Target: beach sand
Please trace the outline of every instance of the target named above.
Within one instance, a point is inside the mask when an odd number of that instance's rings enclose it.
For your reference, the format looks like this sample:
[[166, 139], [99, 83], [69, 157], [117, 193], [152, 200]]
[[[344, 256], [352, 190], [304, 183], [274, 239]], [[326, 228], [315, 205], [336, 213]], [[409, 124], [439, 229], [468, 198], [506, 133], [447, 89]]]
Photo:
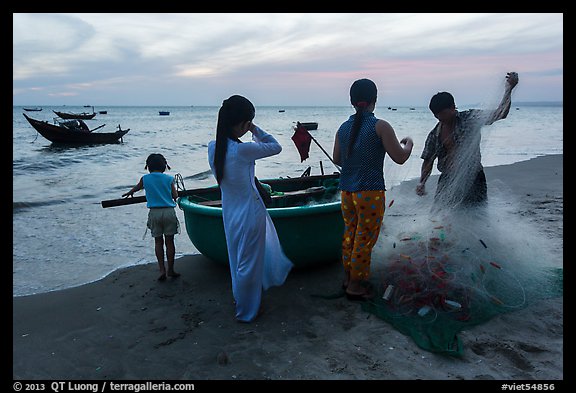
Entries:
[[[157, 267], [155, 263], [118, 270], [99, 281], [78, 287], [42, 294], [13, 298], [13, 379], [18, 380], [295, 380], [553, 380], [563, 380], [563, 296], [546, 299], [523, 309], [503, 314], [459, 334], [464, 346], [464, 355], [458, 358], [429, 352], [418, 347], [412, 339], [377, 317], [362, 310], [360, 304], [343, 298], [328, 299], [311, 296], [337, 292], [342, 281], [342, 268], [338, 262], [314, 269], [292, 271], [283, 286], [272, 288], [264, 294], [264, 314], [251, 324], [241, 324], [235, 321], [228, 269], [201, 256], [186, 256], [177, 260], [175, 265], [182, 277], [157, 283]], [[516, 164], [486, 168], [489, 189], [504, 182], [513, 192], [515, 213], [536, 226], [553, 245], [559, 262], [563, 260], [563, 155], [541, 157]], [[436, 178], [428, 181], [430, 194]], [[413, 190], [415, 181], [403, 185]]]

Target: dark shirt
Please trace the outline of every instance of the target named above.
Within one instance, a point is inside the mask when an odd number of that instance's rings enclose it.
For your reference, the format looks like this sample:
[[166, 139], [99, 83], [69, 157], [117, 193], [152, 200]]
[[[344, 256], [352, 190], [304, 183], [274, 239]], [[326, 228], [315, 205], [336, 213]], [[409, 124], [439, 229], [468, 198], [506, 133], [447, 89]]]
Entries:
[[490, 111], [475, 109], [468, 110], [456, 113], [455, 126], [453, 133], [453, 140], [455, 147], [454, 158], [449, 157], [447, 150], [439, 138], [441, 126], [440, 121], [429, 133], [422, 153], [421, 158], [425, 160], [433, 160], [438, 158], [437, 167], [440, 172], [453, 171], [457, 171], [460, 169], [466, 169], [473, 173], [479, 172], [482, 168], [481, 159], [480, 144], [481, 136], [480, 132], [482, 127], [489, 122]]
[[348, 120], [341, 125], [338, 131], [342, 161], [342, 169], [340, 177], [340, 189], [351, 192], [365, 190], [385, 190], [385, 183], [383, 171], [385, 152], [381, 139], [376, 133], [375, 126], [378, 120], [373, 113], [363, 113], [363, 121], [349, 157], [347, 157], [348, 146], [350, 141], [352, 127], [356, 115], [351, 115]]

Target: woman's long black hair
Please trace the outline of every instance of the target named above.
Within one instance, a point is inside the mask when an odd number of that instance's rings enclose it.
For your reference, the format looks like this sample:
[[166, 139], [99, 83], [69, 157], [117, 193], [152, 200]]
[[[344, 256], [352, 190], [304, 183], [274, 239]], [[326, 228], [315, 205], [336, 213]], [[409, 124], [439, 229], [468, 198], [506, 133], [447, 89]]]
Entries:
[[214, 161], [217, 182], [219, 185], [224, 176], [224, 167], [228, 144], [228, 138], [241, 144], [241, 142], [233, 133], [233, 127], [244, 122], [253, 120], [255, 116], [255, 106], [246, 98], [239, 95], [233, 95], [224, 101], [219, 111], [218, 116], [216, 136], [215, 156]]
[[356, 140], [364, 118], [364, 113], [367, 107], [376, 102], [377, 98], [377, 88], [374, 82], [368, 79], [359, 79], [352, 84], [350, 91], [351, 102], [356, 111], [355, 118], [352, 127], [349, 142], [347, 148], [346, 157], [349, 157], [352, 152], [353, 146]]

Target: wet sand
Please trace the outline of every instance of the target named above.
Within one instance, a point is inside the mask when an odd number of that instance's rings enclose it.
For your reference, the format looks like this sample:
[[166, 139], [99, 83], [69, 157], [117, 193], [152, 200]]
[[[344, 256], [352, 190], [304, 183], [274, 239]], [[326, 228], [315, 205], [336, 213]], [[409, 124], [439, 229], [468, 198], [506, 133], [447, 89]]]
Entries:
[[[235, 321], [228, 269], [201, 256], [186, 256], [175, 261], [181, 277], [157, 283], [157, 267], [155, 263], [118, 270], [100, 281], [74, 288], [42, 294], [13, 298], [13, 380], [55, 379], [60, 380], [383, 380], [564, 380], [563, 296], [540, 301], [524, 309], [501, 315], [459, 334], [466, 350], [460, 359], [425, 351], [386, 322], [362, 310], [360, 304], [343, 298], [325, 299], [313, 295], [335, 293], [342, 281], [342, 269], [338, 262], [314, 269], [291, 272], [285, 284], [268, 290], [264, 296], [264, 314], [251, 324], [240, 324]], [[516, 196], [515, 213], [537, 227], [554, 245], [559, 261], [563, 259], [563, 155], [541, 157], [520, 163], [486, 169], [489, 188], [503, 181]], [[407, 187], [416, 187], [413, 180]]]

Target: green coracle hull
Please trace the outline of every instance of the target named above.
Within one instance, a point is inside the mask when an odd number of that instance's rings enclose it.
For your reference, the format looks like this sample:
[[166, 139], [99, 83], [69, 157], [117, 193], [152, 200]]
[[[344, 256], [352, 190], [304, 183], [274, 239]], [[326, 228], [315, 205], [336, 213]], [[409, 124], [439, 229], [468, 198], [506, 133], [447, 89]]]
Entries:
[[[309, 268], [332, 263], [339, 263], [341, 255], [341, 244], [344, 227], [341, 211], [338, 188], [338, 174], [311, 176], [297, 178], [260, 180], [272, 187], [273, 202], [267, 209], [273, 221], [284, 251], [294, 264], [295, 268]], [[214, 185], [213, 192], [204, 192], [198, 195], [190, 195], [180, 198], [178, 204], [184, 213], [186, 230], [189, 238], [200, 253], [218, 263], [228, 265], [228, 255], [222, 218], [222, 210], [220, 206], [207, 206], [201, 203], [220, 200], [220, 189]]]

